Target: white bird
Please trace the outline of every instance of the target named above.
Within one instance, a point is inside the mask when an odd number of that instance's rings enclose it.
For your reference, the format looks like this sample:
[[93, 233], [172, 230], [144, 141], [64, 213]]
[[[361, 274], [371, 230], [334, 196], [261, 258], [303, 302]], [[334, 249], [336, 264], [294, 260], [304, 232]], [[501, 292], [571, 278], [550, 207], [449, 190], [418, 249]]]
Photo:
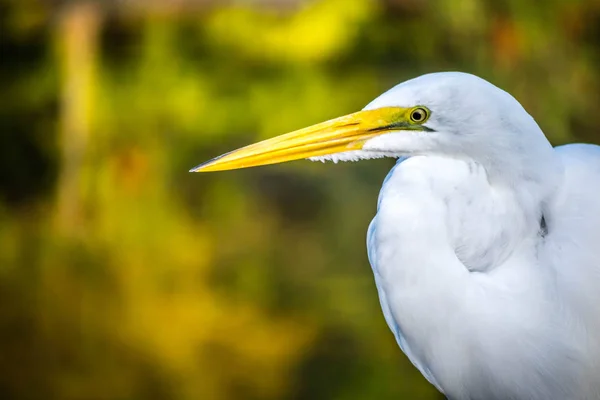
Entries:
[[470, 74], [451, 72], [424, 75], [400, 84], [371, 102], [365, 110], [239, 149], [200, 165], [190, 171], [214, 171], [262, 165], [304, 158], [339, 161], [392, 157], [400, 158], [385, 180], [379, 196], [377, 212], [367, 231], [367, 248], [384, 316], [401, 349], [431, 383], [452, 400], [563, 400], [600, 399], [600, 146], [575, 144], [553, 148], [535, 121], [511, 95], [484, 80]]

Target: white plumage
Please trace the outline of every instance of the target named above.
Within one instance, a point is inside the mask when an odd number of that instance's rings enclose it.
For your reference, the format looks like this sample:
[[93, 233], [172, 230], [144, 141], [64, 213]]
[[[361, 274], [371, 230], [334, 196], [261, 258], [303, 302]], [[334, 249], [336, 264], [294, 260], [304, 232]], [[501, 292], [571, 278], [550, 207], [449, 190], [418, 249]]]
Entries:
[[432, 109], [430, 124], [437, 132], [424, 135], [378, 138], [382, 143], [368, 144], [364, 147], [398, 149], [397, 155], [410, 158], [400, 160], [387, 177], [381, 191], [377, 213], [369, 228], [367, 245], [384, 315], [401, 348], [431, 383], [451, 399], [557, 399], [600, 399], [600, 147], [580, 144], [552, 148], [535, 122], [511, 96], [481, 79], [466, 74], [446, 73], [424, 76], [397, 86], [373, 102], [369, 107], [423, 105]]
[[535, 121], [512, 96], [480, 78], [465, 73], [436, 73], [410, 80], [381, 95], [362, 111], [242, 148], [199, 165], [191, 171], [218, 171], [309, 158], [314, 160], [351, 161], [387, 156], [401, 158], [385, 180], [378, 202], [378, 212], [368, 229], [367, 246], [384, 316], [400, 347], [425, 377], [451, 400], [600, 400], [600, 147], [580, 144], [553, 148]]

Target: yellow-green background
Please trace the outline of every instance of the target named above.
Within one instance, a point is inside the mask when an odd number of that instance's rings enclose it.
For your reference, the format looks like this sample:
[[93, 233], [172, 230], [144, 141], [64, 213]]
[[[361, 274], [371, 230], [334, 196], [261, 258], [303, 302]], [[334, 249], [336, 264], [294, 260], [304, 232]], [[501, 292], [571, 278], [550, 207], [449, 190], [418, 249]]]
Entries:
[[101, 2], [0, 0], [0, 399], [130, 400], [143, 399], [312, 399], [441, 399], [398, 350], [381, 314], [364, 246], [366, 229], [375, 209], [378, 190], [392, 159], [337, 165], [305, 162], [214, 174], [188, 174], [188, 168], [234, 147], [357, 110], [395, 83], [431, 71], [460, 70], [478, 74], [516, 95], [554, 143], [600, 140], [600, 1], [445, 0], [199, 1], [118, 0]]

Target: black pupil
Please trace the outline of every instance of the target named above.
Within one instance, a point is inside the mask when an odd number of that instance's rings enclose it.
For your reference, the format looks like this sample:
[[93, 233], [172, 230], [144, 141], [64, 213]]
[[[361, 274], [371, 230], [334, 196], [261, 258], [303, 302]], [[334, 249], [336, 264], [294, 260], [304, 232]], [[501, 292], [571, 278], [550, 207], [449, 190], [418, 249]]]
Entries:
[[413, 112], [413, 119], [416, 121], [421, 121], [424, 117], [424, 115], [422, 111], [421, 110], [417, 110]]

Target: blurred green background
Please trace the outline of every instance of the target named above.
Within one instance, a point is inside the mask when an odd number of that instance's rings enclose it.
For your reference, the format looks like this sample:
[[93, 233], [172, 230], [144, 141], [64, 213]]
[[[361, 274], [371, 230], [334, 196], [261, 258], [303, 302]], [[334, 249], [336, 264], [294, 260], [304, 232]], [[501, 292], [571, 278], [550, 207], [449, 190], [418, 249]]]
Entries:
[[430, 71], [459, 70], [478, 74], [512, 93], [538, 121], [554, 144], [576, 141], [600, 142], [600, 1], [445, 0], [334, 0], [172, 1], [166, 0], [64, 1], [0, 0], [0, 399], [210, 399], [340, 399], [441, 399], [400, 352], [382, 317], [365, 249], [366, 228], [375, 211], [378, 189], [393, 159], [339, 165], [301, 162], [216, 174], [188, 174], [188, 169], [209, 158], [242, 145], [357, 110], [394, 84]]

